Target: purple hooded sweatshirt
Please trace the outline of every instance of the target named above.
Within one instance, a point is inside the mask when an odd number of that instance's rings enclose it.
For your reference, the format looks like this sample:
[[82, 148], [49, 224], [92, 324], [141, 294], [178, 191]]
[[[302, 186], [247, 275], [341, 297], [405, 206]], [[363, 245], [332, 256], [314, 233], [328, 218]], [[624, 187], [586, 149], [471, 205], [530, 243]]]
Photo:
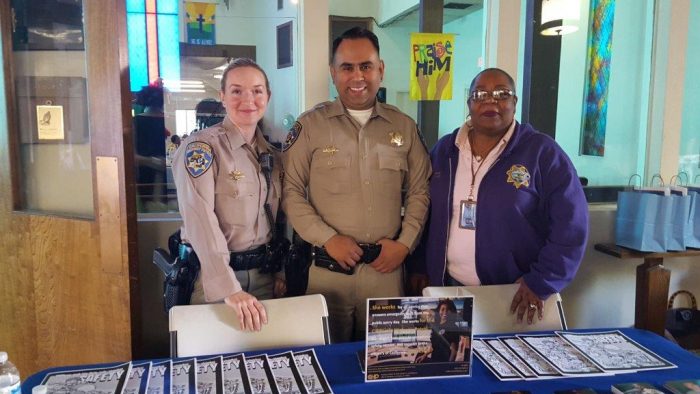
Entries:
[[[514, 283], [521, 276], [530, 289], [541, 298], [560, 291], [569, 284], [576, 274], [585, 250], [588, 232], [588, 206], [575, 169], [569, 158], [552, 138], [533, 129], [529, 124], [521, 125], [517, 123], [514, 132], [504, 151], [484, 176], [478, 191], [475, 238], [476, 272], [483, 285]], [[431, 152], [433, 172], [430, 182], [431, 203], [428, 220], [420, 245], [407, 262], [408, 272], [427, 274], [430, 286], [443, 286], [447, 277], [446, 258], [448, 235], [452, 211], [453, 186], [459, 155], [455, 141], [459, 128], [440, 139]]]

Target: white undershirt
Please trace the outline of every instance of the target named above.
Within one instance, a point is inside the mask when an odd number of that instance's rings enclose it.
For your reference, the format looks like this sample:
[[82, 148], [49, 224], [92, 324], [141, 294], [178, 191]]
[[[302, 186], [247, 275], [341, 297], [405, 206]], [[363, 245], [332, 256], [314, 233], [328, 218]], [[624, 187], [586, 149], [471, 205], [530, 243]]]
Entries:
[[[475, 178], [473, 196], [477, 203], [477, 212], [479, 208], [478, 190], [481, 180], [496, 161], [505, 148], [514, 131], [514, 120], [505, 135], [483, 160], [483, 163], [472, 160], [472, 153], [468, 135], [468, 128], [464, 124], [459, 131], [454, 144], [459, 148], [459, 159], [457, 165], [453, 190], [452, 207], [452, 215], [449, 229], [446, 261], [449, 275], [463, 285], [481, 285], [476, 271], [475, 254], [475, 230], [459, 228], [461, 201], [468, 199], [472, 178], [472, 163], [474, 163]], [[481, 164], [480, 171], [475, 169]], [[504, 180], [507, 174], [503, 174]], [[478, 221], [475, 227], [479, 227]]]
[[347, 109], [348, 112], [363, 128], [369, 119], [373, 111], [373, 110], [372, 106], [371, 108], [364, 110], [355, 110]]

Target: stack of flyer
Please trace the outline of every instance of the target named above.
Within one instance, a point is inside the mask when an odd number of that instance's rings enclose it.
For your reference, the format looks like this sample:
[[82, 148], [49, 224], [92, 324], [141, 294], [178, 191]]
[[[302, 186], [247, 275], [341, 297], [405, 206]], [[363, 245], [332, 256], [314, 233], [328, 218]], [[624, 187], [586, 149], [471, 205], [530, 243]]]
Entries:
[[370, 382], [403, 379], [413, 379], [443, 377], [460, 377], [471, 376], [471, 355], [473, 296], [443, 298], [416, 297], [369, 299], [367, 306], [367, 333], [366, 346], [362, 361], [365, 367], [365, 381]]
[[580, 377], [606, 375], [673, 368], [676, 366], [635, 342], [619, 331], [590, 332], [580, 333], [557, 331], [552, 334], [481, 337], [473, 341], [473, 349], [479, 359], [501, 380], [535, 379], [565, 377]]
[[314, 394], [330, 394], [332, 391], [313, 349], [299, 352], [288, 352], [271, 355], [263, 354], [247, 357], [242, 354], [204, 358], [195, 358], [142, 363], [126, 363], [112, 367], [63, 371], [47, 374], [41, 384], [48, 386], [48, 392], [83, 392], [123, 394], [218, 394], [251, 393], [272, 394], [283, 393]]

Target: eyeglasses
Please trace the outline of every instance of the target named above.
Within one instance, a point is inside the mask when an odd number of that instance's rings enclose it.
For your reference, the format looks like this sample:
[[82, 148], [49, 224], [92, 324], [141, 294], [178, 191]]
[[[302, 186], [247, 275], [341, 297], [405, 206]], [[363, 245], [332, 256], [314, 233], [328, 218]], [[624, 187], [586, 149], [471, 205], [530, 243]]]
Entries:
[[476, 90], [470, 93], [469, 99], [475, 102], [479, 102], [480, 103], [486, 101], [490, 97], [497, 101], [501, 101], [506, 100], [515, 95], [511, 89], [498, 89], [491, 92], [480, 90]]

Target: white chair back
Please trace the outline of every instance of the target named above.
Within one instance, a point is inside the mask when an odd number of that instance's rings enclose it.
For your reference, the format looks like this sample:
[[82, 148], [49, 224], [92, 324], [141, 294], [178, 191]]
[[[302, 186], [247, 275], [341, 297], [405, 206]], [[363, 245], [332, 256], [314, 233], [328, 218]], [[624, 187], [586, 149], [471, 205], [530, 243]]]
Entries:
[[555, 293], [544, 302], [543, 319], [539, 321], [536, 317], [531, 325], [524, 321], [518, 324], [516, 314], [510, 314], [510, 304], [520, 284], [510, 284], [508, 285], [471, 286], [437, 287], [426, 287], [423, 291], [423, 296], [438, 297], [453, 297], [469, 295], [474, 295], [473, 324], [473, 334], [478, 335], [506, 333], [559, 330], [566, 330], [567, 326], [559, 293]]
[[268, 321], [259, 332], [241, 332], [236, 311], [222, 303], [212, 304], [177, 306], [171, 308], [169, 315], [170, 345], [171, 357], [186, 357], [296, 346], [311, 346], [329, 344], [328, 313], [325, 297], [319, 294], [260, 301], [266, 308]]

